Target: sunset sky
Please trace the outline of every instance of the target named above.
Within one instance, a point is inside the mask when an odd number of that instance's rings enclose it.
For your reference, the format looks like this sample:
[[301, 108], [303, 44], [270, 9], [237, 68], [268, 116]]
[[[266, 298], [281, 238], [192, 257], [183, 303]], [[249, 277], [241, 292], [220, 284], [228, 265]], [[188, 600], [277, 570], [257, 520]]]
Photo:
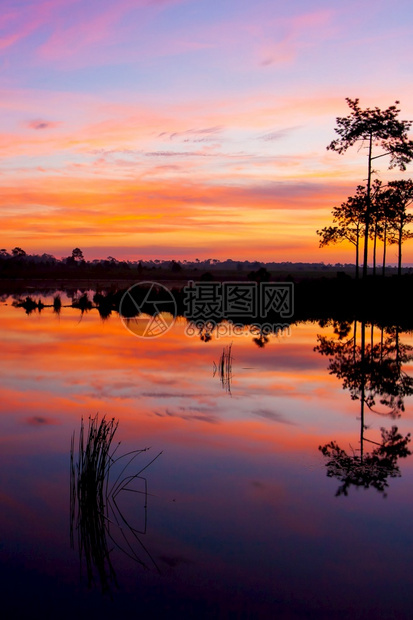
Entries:
[[[0, 19], [1, 115], [0, 223], [3, 249], [19, 246], [31, 253], [49, 252], [59, 258], [79, 246], [88, 259], [112, 256], [132, 260], [150, 258], [354, 262], [353, 249], [344, 245], [319, 250], [316, 229], [331, 223], [330, 209], [345, 200], [366, 177], [366, 152], [353, 147], [343, 156], [325, 150], [334, 136], [335, 118], [349, 113], [345, 97], [360, 98], [361, 107], [387, 107], [400, 99], [401, 119], [413, 119], [412, 38], [413, 5], [410, 0], [349, 0], [340, 3], [323, 0], [35, 0], [2, 0]], [[404, 173], [387, 170], [386, 157], [375, 161], [381, 180], [413, 177], [413, 165]], [[413, 263], [413, 242], [405, 243], [404, 263]], [[389, 262], [396, 262], [396, 245], [389, 252]]]

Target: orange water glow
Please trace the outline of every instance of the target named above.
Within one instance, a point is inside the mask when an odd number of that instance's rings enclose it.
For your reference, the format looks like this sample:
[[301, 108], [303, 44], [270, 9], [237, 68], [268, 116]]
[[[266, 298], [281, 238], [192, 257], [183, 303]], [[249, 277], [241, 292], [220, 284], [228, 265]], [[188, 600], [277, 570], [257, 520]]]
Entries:
[[[311, 324], [292, 325], [290, 337], [272, 336], [265, 350], [257, 349], [250, 335], [233, 338], [223, 337], [207, 343], [185, 335], [186, 322], [180, 321], [166, 334], [156, 339], [139, 339], [126, 330], [116, 314], [105, 321], [99, 319], [95, 310], [81, 315], [77, 310], [64, 308], [58, 317], [48, 307], [40, 314], [25, 316], [24, 311], [3, 305], [1, 309], [4, 347], [0, 364], [4, 380], [2, 388], [1, 412], [10, 416], [12, 436], [20, 435], [29, 451], [33, 428], [37, 427], [37, 440], [46, 446], [53, 437], [61, 434], [61, 424], [75, 429], [81, 418], [97, 413], [121, 419], [121, 436], [161, 448], [165, 441], [178, 445], [206, 447], [216, 450], [243, 450], [247, 452], [316, 451], [318, 444], [332, 435], [346, 444], [357, 437], [357, 406], [341, 388], [340, 382], [327, 371], [327, 360], [314, 352], [316, 334], [323, 330]], [[224, 346], [232, 342], [233, 372], [231, 395], [224, 391], [217, 376], [213, 377], [213, 364], [218, 362]], [[4, 436], [1, 440], [7, 450], [7, 441]]]

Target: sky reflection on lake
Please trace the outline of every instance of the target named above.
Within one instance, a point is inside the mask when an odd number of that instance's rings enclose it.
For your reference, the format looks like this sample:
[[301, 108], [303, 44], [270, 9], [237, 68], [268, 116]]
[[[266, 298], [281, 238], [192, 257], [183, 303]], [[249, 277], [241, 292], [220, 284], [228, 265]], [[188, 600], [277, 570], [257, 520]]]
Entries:
[[[408, 618], [413, 601], [411, 547], [413, 458], [400, 459], [401, 477], [390, 479], [386, 498], [374, 489], [351, 488], [348, 497], [335, 497], [338, 481], [326, 475], [325, 462], [317, 447], [333, 440], [348, 450], [359, 448], [359, 405], [328, 370], [328, 359], [314, 350], [318, 334], [333, 336], [333, 330], [311, 323], [292, 325], [290, 337], [271, 337], [264, 348], [257, 347], [251, 336], [207, 341], [184, 336], [185, 322], [181, 320], [165, 335], [149, 342], [132, 336], [115, 315], [103, 322], [95, 311], [81, 315], [78, 310], [64, 307], [58, 317], [50, 307], [29, 316], [9, 303], [0, 308], [3, 329], [1, 365], [0, 574], [7, 592], [24, 591], [25, 597], [11, 597], [5, 607], [24, 617], [31, 608], [41, 617], [75, 613], [85, 618], [92, 608], [101, 618], [138, 609], [157, 618], [179, 613], [187, 617], [224, 617], [337, 618]], [[71, 434], [79, 429], [81, 419], [97, 414], [120, 419], [117, 434], [123, 452], [150, 446], [151, 450], [139, 456], [138, 469], [162, 451], [162, 455], [144, 472], [148, 485], [148, 525], [141, 539], [160, 570], [146, 570], [115, 549], [111, 557], [119, 585], [109, 598], [101, 593], [98, 576], [90, 592], [83, 574], [79, 578], [79, 558], [69, 545], [69, 451]], [[403, 436], [412, 430], [412, 399], [407, 397], [405, 411], [397, 421], [366, 411], [369, 438], [379, 443], [381, 427], [396, 425]], [[232, 342], [232, 391], [230, 395], [212, 372], [224, 350]], [[131, 495], [122, 499], [124, 511], [134, 523], [142, 518], [142, 499]], [[401, 334], [402, 342], [412, 344], [411, 334]], [[403, 369], [413, 375], [411, 361]]]

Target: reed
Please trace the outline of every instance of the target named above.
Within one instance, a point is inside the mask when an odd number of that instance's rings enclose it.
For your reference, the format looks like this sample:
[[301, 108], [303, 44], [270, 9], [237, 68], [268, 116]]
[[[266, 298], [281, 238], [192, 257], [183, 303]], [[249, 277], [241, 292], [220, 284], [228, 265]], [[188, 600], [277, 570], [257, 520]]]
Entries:
[[[139, 475], [159, 456], [159, 454], [136, 473], [128, 474], [127, 470], [136, 457], [147, 449], [135, 450], [114, 458], [121, 442], [113, 446], [114, 437], [119, 424], [114, 418], [107, 420], [104, 416], [100, 421], [98, 415], [89, 418], [89, 424], [86, 430], [82, 417], [80, 428], [77, 459], [75, 455], [75, 432], [72, 436], [70, 452], [70, 533], [71, 547], [75, 548], [75, 530], [77, 530], [78, 547], [81, 563], [85, 559], [88, 586], [92, 587], [97, 572], [103, 593], [110, 593], [112, 585], [117, 585], [116, 575], [112, 562], [112, 553], [114, 546], [147, 569], [147, 564], [133, 546], [138, 542], [139, 552], [143, 549], [157, 569], [158, 567], [138, 536], [146, 532], [147, 512], [147, 481]], [[119, 508], [116, 498], [124, 490], [136, 492], [129, 485], [137, 478], [142, 478], [144, 482], [144, 511], [145, 517], [143, 532], [131, 527]], [[113, 482], [111, 479], [111, 472], [116, 464], [125, 458], [125, 463]]]
[[53, 311], [57, 314], [59, 315], [61, 311], [62, 305], [61, 297], [60, 294], [56, 294], [53, 299]]
[[233, 360], [232, 353], [232, 343], [229, 345], [224, 347], [218, 364], [213, 361], [213, 376], [218, 375], [220, 379], [222, 387], [231, 395], [232, 371], [232, 364]]
[[17, 300], [12, 303], [13, 307], [21, 308], [20, 307], [25, 309], [27, 315], [29, 315], [36, 310], [40, 313], [45, 306], [40, 299], [36, 302], [31, 296], [27, 296], [25, 300]]
[[93, 305], [89, 298], [87, 293], [86, 293], [74, 298], [72, 302], [72, 308], [76, 308], [81, 310], [82, 315], [86, 312], [90, 311], [93, 307]]

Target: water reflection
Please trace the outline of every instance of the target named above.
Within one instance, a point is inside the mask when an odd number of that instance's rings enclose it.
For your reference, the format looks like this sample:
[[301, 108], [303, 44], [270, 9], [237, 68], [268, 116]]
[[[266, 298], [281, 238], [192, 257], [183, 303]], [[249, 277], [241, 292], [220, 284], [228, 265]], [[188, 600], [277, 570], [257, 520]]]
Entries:
[[46, 305], [40, 300], [36, 301], [30, 296], [28, 296], [24, 299], [15, 300], [12, 305], [18, 308], [24, 308], [27, 315], [33, 314], [32, 313], [37, 310], [40, 313]]
[[61, 296], [58, 292], [53, 298], [53, 304], [48, 304], [44, 303], [41, 299], [36, 300], [31, 296], [27, 296], [23, 299], [19, 297], [12, 302], [13, 307], [20, 308], [24, 308], [27, 315], [30, 315], [37, 310], [39, 314], [41, 313], [44, 308], [52, 307], [55, 314], [60, 315], [61, 310], [62, 306]]
[[[381, 618], [409, 618], [413, 601], [413, 584], [411, 575], [412, 513], [409, 491], [413, 477], [413, 459], [393, 459], [411, 425], [411, 396], [403, 396], [404, 413], [390, 402], [391, 389], [382, 387], [371, 410], [367, 407], [362, 447], [354, 423], [354, 410], [361, 402], [345, 397], [336, 375], [327, 373], [328, 358], [314, 351], [317, 333], [329, 334], [334, 342], [352, 340], [354, 324], [336, 323], [334, 336], [330, 323], [324, 331], [311, 322], [292, 324], [291, 338], [273, 338], [263, 349], [253, 342], [259, 331], [222, 335], [224, 325], [220, 323], [209, 342], [200, 341], [198, 332], [189, 338], [187, 321], [179, 319], [161, 338], [145, 342], [130, 335], [113, 310], [110, 320], [102, 321], [96, 309], [84, 313], [71, 307], [72, 299], [61, 293], [62, 311], [58, 318], [51, 306], [26, 318], [24, 310], [1, 304], [2, 342], [0, 513], [1, 542], [0, 575], [5, 590], [27, 594], [13, 598], [5, 616], [28, 618], [34, 608], [42, 610], [47, 601], [51, 616], [86, 613], [108, 619], [114, 612], [107, 595], [101, 597], [102, 583], [95, 561], [102, 565], [102, 557], [91, 556], [92, 591], [87, 591], [87, 552], [82, 550], [82, 580], [85, 587], [79, 587], [79, 548], [91, 547], [96, 555], [103, 549], [104, 576], [116, 601], [116, 611], [122, 618], [144, 613], [151, 617], [335, 618], [339, 609], [343, 618], [373, 617], [379, 608]], [[88, 542], [79, 543], [77, 504], [73, 529], [76, 554], [68, 546], [67, 440], [84, 412], [109, 411], [120, 423], [124, 452], [152, 444], [167, 453], [150, 467], [148, 527], [145, 532], [145, 482], [137, 477], [129, 486], [141, 493], [122, 491], [114, 498], [119, 510], [162, 570], [161, 575], [102, 490], [104, 504], [111, 503], [109, 519], [85, 519], [84, 534]], [[365, 466], [374, 450], [380, 474], [400, 464], [402, 479], [385, 478], [390, 486], [389, 499], [383, 503], [382, 492], [355, 493], [354, 476], [345, 502], [336, 500], [333, 492], [346, 481], [327, 478], [325, 464], [336, 456], [323, 456], [313, 448], [332, 440], [352, 457], [351, 443]], [[234, 362], [232, 398], [222, 389], [219, 377], [211, 377], [212, 359], [218, 364], [223, 351], [233, 341]], [[374, 329], [373, 347], [392, 339], [392, 361], [403, 358], [403, 343], [413, 344], [411, 335], [393, 331]], [[144, 452], [131, 465], [131, 474], [135, 473], [151, 457]], [[140, 560], [151, 570], [145, 570], [132, 559], [122, 529]], [[114, 482], [123, 468], [122, 460], [114, 466], [110, 479]], [[401, 373], [412, 374], [412, 362], [401, 364]], [[365, 351], [371, 343], [371, 326], [366, 326]], [[354, 563], [354, 542], [364, 549]], [[393, 433], [391, 414], [394, 409], [399, 430]], [[361, 325], [356, 323], [357, 346], [361, 346]], [[342, 469], [343, 477], [355, 473], [353, 461], [348, 472]], [[386, 425], [388, 435], [383, 438], [378, 427]], [[54, 291], [43, 302], [52, 305]], [[119, 550], [104, 527], [127, 554]], [[87, 533], [89, 524], [101, 530]], [[108, 559], [116, 575], [112, 579]]]
[[102, 320], [106, 320], [111, 316], [113, 309], [114, 304], [113, 299], [113, 295], [110, 291], [105, 294], [98, 292], [96, 292], [93, 297], [93, 301], [97, 309]]
[[53, 310], [55, 314], [60, 315], [62, 306], [62, 302], [60, 294], [56, 294], [53, 299]]
[[[374, 325], [368, 325], [364, 322], [354, 321], [353, 328], [347, 323], [334, 323], [334, 330], [337, 335], [338, 340], [321, 336], [316, 337], [319, 343], [315, 349], [321, 354], [329, 357], [329, 372], [343, 380], [343, 389], [349, 389], [352, 400], [360, 400], [371, 410], [381, 414], [397, 417], [404, 411], [404, 398], [413, 394], [413, 379], [403, 369], [403, 364], [413, 360], [413, 347], [402, 343], [400, 339], [400, 327], [381, 328], [379, 341], [375, 342], [374, 338], [375, 334]], [[384, 409], [377, 409], [377, 398]], [[352, 332], [351, 338], [343, 339]]]
[[[371, 487], [382, 493], [386, 496], [385, 490], [388, 486], [387, 478], [401, 477], [397, 459], [406, 457], [412, 453], [407, 447], [410, 441], [410, 432], [404, 438], [398, 431], [397, 427], [393, 426], [389, 431], [382, 427], [381, 432], [382, 440], [380, 444], [364, 437], [364, 428], [362, 428], [359, 455], [355, 449], [350, 455], [338, 445], [335, 440], [323, 446], [319, 446], [319, 449], [328, 460], [326, 464], [327, 470], [327, 476], [337, 478], [341, 483], [336, 492], [336, 496], [347, 495], [351, 486], [360, 487], [367, 489]], [[365, 453], [363, 446], [364, 440], [377, 445], [371, 453]]]
[[74, 297], [72, 301], [72, 307], [79, 309], [81, 312], [82, 317], [84, 313], [90, 311], [93, 307], [93, 305], [89, 298], [87, 293], [84, 293]]
[[[337, 477], [341, 483], [335, 495], [347, 495], [351, 486], [368, 488], [372, 487], [383, 493], [388, 486], [387, 479], [401, 476], [397, 459], [406, 457], [412, 453], [407, 447], [410, 441], [410, 433], [403, 437], [399, 432], [397, 426], [392, 426], [390, 430], [381, 427], [381, 442], [374, 441], [364, 436], [368, 427], [365, 422], [366, 409], [377, 414], [397, 418], [405, 409], [405, 398], [413, 394], [413, 379], [403, 369], [403, 365], [413, 359], [413, 347], [400, 342], [400, 329], [396, 326], [388, 329], [380, 328], [378, 343], [376, 342], [374, 325], [355, 321], [354, 324], [334, 322], [333, 326], [336, 339], [323, 336], [317, 336], [318, 344], [314, 350], [329, 358], [329, 372], [343, 381], [343, 389], [349, 390], [351, 398], [360, 402], [360, 428], [359, 449], [353, 449], [350, 455], [338, 445], [336, 441], [332, 441], [318, 448], [328, 460], [326, 464], [328, 477]], [[370, 452], [365, 451], [365, 441], [377, 446]]]
[[[89, 420], [89, 426], [86, 434], [83, 419], [80, 428], [77, 461], [75, 457], [75, 432], [72, 436], [70, 456], [70, 533], [71, 547], [75, 549], [75, 530], [77, 530], [78, 549], [81, 563], [85, 561], [88, 588], [93, 586], [97, 575], [103, 593], [109, 593], [114, 586], [118, 587], [116, 573], [112, 563], [112, 551], [114, 546], [144, 568], [151, 566], [159, 570], [155, 561], [141, 540], [141, 535], [146, 534], [147, 522], [147, 480], [141, 475], [160, 454], [134, 474], [127, 473], [131, 464], [137, 456], [148, 449], [135, 450], [119, 456], [115, 456], [120, 444], [112, 449], [112, 444], [118, 425], [113, 418], [108, 420], [104, 417], [99, 421], [97, 415]], [[143, 522], [140, 529], [132, 526], [121, 506], [120, 497], [125, 491], [143, 496]], [[141, 488], [135, 486], [139, 480]]]
[[[126, 328], [135, 335], [146, 337], [155, 337], [165, 334], [177, 319], [186, 318], [186, 335], [193, 336], [197, 335], [204, 343], [210, 342], [215, 337], [221, 337], [230, 335], [239, 336], [248, 332], [253, 336], [252, 340], [259, 348], [263, 348], [270, 342], [270, 336], [290, 336], [290, 323], [280, 322], [277, 312], [269, 311], [263, 319], [253, 314], [244, 313], [239, 317], [234, 311], [224, 314], [205, 313], [195, 318], [188, 312], [183, 289], [169, 289], [158, 283], [143, 282], [136, 284], [129, 289], [113, 289], [98, 291], [79, 289], [66, 290], [65, 294], [71, 302], [68, 306], [80, 310], [81, 317], [92, 310], [97, 310], [103, 322], [114, 313], [120, 316]], [[53, 304], [47, 304], [40, 300], [36, 301], [32, 296], [22, 297], [17, 295], [13, 306], [24, 308], [29, 315], [36, 310], [40, 313], [43, 308], [53, 307], [55, 313], [60, 314], [62, 307], [61, 297], [59, 292], [53, 299]], [[285, 299], [285, 293], [281, 300]]]

